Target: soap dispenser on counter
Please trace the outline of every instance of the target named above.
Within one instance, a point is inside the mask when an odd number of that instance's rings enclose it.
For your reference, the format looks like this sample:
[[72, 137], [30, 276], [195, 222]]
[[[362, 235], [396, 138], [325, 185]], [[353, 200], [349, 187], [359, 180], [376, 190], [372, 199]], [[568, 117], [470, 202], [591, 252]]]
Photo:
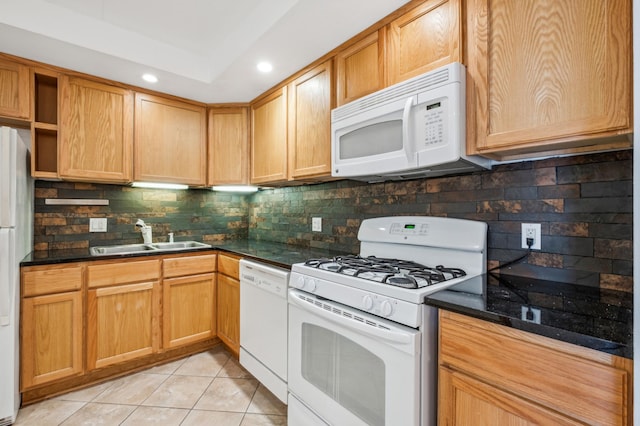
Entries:
[[142, 219], [138, 219], [135, 225], [136, 227], [140, 228], [141, 233], [142, 235], [144, 244], [151, 244], [152, 242], [152, 230], [151, 226], [145, 224], [145, 223]]

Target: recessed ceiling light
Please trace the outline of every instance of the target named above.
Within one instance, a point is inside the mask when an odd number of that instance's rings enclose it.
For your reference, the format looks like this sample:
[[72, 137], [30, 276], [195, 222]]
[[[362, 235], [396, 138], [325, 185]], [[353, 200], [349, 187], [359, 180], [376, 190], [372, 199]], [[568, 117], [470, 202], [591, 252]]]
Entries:
[[154, 83], [158, 82], [158, 78], [154, 75], [149, 73], [146, 73], [142, 75], [143, 80], [150, 83]]
[[271, 63], [264, 61], [257, 63], [257, 68], [260, 72], [267, 73], [271, 71], [272, 71], [273, 67]]

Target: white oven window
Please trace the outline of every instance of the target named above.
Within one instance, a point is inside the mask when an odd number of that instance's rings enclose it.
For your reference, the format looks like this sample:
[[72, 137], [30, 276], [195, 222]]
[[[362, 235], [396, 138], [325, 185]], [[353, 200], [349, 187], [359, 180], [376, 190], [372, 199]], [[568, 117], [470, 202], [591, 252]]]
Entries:
[[321, 391], [367, 423], [371, 425], [385, 425], [385, 365], [383, 360], [362, 346], [343, 336], [325, 328], [312, 324], [304, 323], [302, 327], [302, 347], [301, 372], [303, 377]]
[[339, 136], [339, 151], [341, 160], [359, 158], [388, 153], [398, 151], [403, 149], [402, 130], [402, 120], [388, 120], [359, 128], [343, 135]]

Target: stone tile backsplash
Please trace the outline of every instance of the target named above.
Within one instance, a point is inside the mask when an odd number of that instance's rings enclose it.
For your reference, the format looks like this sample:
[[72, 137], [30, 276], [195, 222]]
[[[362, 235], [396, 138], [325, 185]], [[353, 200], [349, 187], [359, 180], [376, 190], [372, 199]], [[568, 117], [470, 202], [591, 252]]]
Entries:
[[[542, 227], [542, 250], [533, 252], [522, 262], [509, 268], [508, 273], [632, 292], [633, 283], [632, 274], [632, 150], [521, 162], [494, 166], [493, 170], [457, 176], [371, 184], [345, 180], [321, 184], [263, 190], [253, 195], [233, 195], [216, 193], [202, 189], [179, 191], [138, 189], [125, 186], [36, 181], [35, 249], [80, 248], [92, 245], [142, 242], [141, 237], [133, 225], [141, 217], [153, 227], [154, 241], [166, 241], [167, 232], [173, 232], [177, 240], [192, 239], [211, 242], [249, 238], [358, 253], [357, 231], [362, 219], [390, 215], [434, 215], [485, 221], [489, 224], [488, 267], [495, 267], [525, 253], [520, 247], [521, 223], [540, 223]], [[109, 200], [109, 206], [45, 206], [45, 198], [103, 198]], [[89, 217], [107, 217], [108, 233], [89, 233]], [[323, 217], [322, 232], [311, 232], [311, 217]]]

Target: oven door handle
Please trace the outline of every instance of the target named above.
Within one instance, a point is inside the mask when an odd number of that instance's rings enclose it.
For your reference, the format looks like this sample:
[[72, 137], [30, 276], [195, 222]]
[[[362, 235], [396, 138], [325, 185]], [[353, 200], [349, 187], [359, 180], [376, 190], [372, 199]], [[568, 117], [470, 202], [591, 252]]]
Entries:
[[405, 332], [401, 330], [388, 330], [376, 327], [345, 316], [339, 313], [335, 313], [336, 310], [344, 311], [332, 304], [324, 301], [320, 302], [324, 305], [330, 306], [337, 309], [327, 310], [311, 302], [302, 300], [297, 296], [295, 292], [290, 291], [291, 295], [288, 301], [306, 311], [310, 311], [313, 314], [343, 327], [348, 327], [368, 336], [381, 339], [398, 344], [409, 346], [405, 351], [411, 353], [415, 352], [417, 345], [417, 332], [413, 331]]

